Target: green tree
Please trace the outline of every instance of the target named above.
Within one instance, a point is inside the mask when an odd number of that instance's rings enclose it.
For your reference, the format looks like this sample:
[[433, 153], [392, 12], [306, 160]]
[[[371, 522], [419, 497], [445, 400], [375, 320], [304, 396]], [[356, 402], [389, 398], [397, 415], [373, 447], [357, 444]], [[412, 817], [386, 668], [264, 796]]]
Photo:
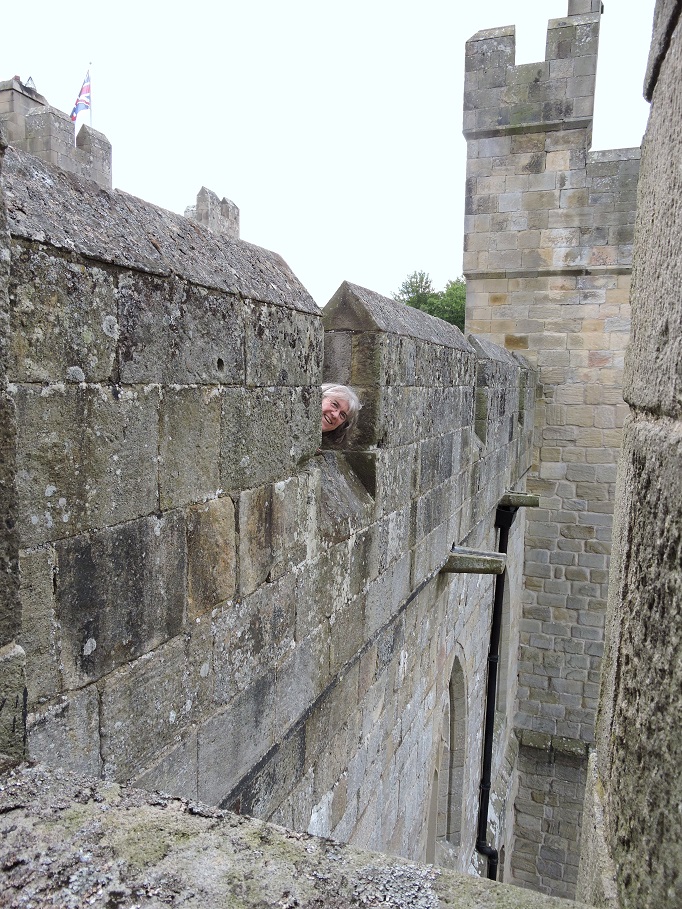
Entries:
[[435, 292], [429, 275], [422, 271], [415, 271], [409, 275], [402, 283], [398, 292], [392, 295], [394, 300], [416, 308], [421, 309], [427, 304], [429, 299]]
[[429, 274], [417, 270], [408, 276], [402, 284], [398, 292], [392, 295], [394, 300], [424, 311], [431, 315], [455, 325], [463, 331], [465, 326], [466, 281], [463, 277], [448, 281], [444, 291], [434, 291]]

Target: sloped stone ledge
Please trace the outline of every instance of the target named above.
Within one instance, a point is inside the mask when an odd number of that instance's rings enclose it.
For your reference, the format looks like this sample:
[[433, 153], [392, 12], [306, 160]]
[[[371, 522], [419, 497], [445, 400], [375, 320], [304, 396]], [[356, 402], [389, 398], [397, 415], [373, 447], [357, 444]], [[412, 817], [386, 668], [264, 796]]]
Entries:
[[4, 906], [13, 909], [30, 904], [35, 909], [59, 906], [69, 909], [85, 906], [127, 909], [150, 907], [198, 907], [239, 906], [245, 909], [284, 907], [339, 909], [385, 907], [420, 909], [494, 909], [560, 909], [568, 903], [521, 889], [376, 854], [193, 803], [100, 781], [84, 780], [63, 771], [51, 772], [42, 767], [23, 765], [0, 777], [0, 880]]

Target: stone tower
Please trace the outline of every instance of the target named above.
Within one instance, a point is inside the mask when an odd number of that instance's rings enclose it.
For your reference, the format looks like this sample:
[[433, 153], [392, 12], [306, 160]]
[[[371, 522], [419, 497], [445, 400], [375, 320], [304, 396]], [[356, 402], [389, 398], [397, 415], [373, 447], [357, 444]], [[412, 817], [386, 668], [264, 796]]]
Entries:
[[549, 21], [545, 62], [514, 66], [515, 30], [511, 27], [479, 32], [467, 43], [464, 130], [468, 143], [467, 190], [464, 267], [467, 280], [467, 329], [521, 353], [539, 368], [540, 389], [536, 420], [534, 470], [528, 489], [541, 495], [541, 508], [529, 516], [519, 722], [521, 727], [586, 742], [592, 741], [602, 643], [617, 454], [625, 410], [621, 392], [624, 349], [629, 335], [629, 287], [640, 149], [590, 152], [601, 0], [570, 0], [566, 18]]
[[[480, 31], [467, 42], [463, 129], [468, 145], [464, 270], [467, 280], [467, 330], [521, 354], [539, 369], [533, 462], [527, 490], [540, 495], [540, 508], [528, 512], [519, 665], [519, 698], [515, 723], [521, 740], [517, 848], [512, 864], [517, 881], [571, 897], [577, 858], [568, 837], [556, 838], [560, 828], [578, 833], [587, 748], [593, 742], [603, 641], [617, 461], [626, 409], [622, 395], [623, 356], [630, 329], [629, 291], [640, 150], [590, 151], [601, 10], [601, 0], [569, 0], [567, 17], [549, 21], [544, 62], [515, 66], [515, 27]], [[537, 804], [558, 785], [562, 794], [562, 818], [546, 805], [540, 838], [530, 834], [524, 844], [524, 829], [535, 830]]]

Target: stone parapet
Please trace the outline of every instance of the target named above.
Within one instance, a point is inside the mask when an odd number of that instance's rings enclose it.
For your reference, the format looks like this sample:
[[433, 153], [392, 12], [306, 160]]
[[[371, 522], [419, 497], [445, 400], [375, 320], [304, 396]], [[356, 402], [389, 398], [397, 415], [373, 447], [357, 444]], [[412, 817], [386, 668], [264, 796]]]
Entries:
[[[472, 855], [477, 810], [492, 581], [469, 574], [439, 575], [454, 544], [490, 551], [495, 545], [494, 509], [502, 496], [522, 490], [531, 458], [535, 373], [527, 362], [484, 341], [467, 342], [457, 328], [346, 282], [323, 315], [280, 257], [187, 219], [65, 173], [19, 150], [9, 149], [3, 183], [10, 232], [8, 394], [18, 413], [13, 449], [23, 614], [15, 643], [25, 652], [27, 737], [31, 758], [120, 782], [129, 780], [406, 857], [436, 856], [462, 870], [483, 864]], [[513, 527], [507, 569], [515, 587], [507, 608], [503, 668], [509, 689], [494, 766], [499, 811], [510, 817], [513, 780], [504, 759], [512, 732], [523, 520]], [[345, 448], [331, 448], [321, 441], [320, 383], [323, 377], [354, 384], [363, 403], [358, 431]], [[511, 833], [509, 824], [491, 829], [491, 839], [502, 846]], [[472, 730], [465, 747], [455, 730]]]
[[258, 909], [265, 905], [322, 906], [338, 909], [353, 906], [388, 906], [460, 909], [474, 905], [486, 909], [561, 909], [565, 902], [512, 887], [363, 850], [197, 804], [108, 783], [52, 773], [43, 768], [21, 768], [1, 778], [0, 799], [0, 880], [7, 909], [17, 909], [30, 899], [34, 905], [88, 905], [100, 909], [121, 901], [149, 908], [170, 903], [178, 907], [239, 905], [247, 909]]

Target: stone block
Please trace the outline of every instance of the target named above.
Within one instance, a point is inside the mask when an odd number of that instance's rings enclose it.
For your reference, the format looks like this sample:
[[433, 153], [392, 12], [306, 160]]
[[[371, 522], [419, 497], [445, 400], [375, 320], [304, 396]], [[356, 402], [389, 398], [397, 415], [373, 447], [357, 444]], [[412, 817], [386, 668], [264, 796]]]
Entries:
[[165, 280], [132, 272], [119, 278], [117, 293], [120, 329], [119, 344], [119, 367], [121, 381], [127, 384], [151, 383], [186, 384], [242, 384], [245, 377], [244, 348], [244, 305], [237, 297], [178, 281]]
[[43, 387], [18, 386], [16, 393], [18, 425], [17, 448], [17, 488], [21, 520], [19, 530], [24, 547], [123, 522], [155, 511], [158, 507], [157, 455], [159, 389], [123, 389], [116, 386], [65, 386], [60, 384]]
[[23, 554], [21, 561], [21, 573], [22, 581], [20, 591], [22, 612], [21, 629], [16, 641], [26, 652], [26, 684], [28, 692], [28, 701], [31, 708], [38, 702], [54, 698], [61, 690], [61, 682], [57, 641], [57, 621], [55, 612], [54, 593], [56, 558], [51, 548], [42, 548], [36, 551]]
[[257, 773], [249, 778], [239, 790], [236, 800], [226, 806], [237, 810], [241, 813], [257, 817], [271, 817], [273, 813], [290, 794], [295, 791], [304, 776], [305, 750], [305, 727], [302, 726], [286, 739], [282, 744], [275, 748], [271, 757]]
[[[308, 491], [317, 485], [316, 475], [310, 472], [301, 474], [275, 484], [247, 490], [241, 493], [238, 506], [239, 524], [239, 574], [238, 589], [243, 596], [251, 593], [264, 581], [278, 577], [291, 566], [299, 564], [306, 559], [311, 536], [315, 531], [314, 521], [317, 515], [308, 505]], [[355, 492], [365, 500], [370, 499], [359, 481], [355, 480]], [[346, 502], [352, 499], [346, 483]]]
[[213, 805], [221, 804], [238, 785], [241, 780], [267, 753], [274, 744], [274, 674], [268, 674], [258, 680], [235, 699], [230, 705], [201, 724], [198, 730], [198, 795], [201, 800]]
[[236, 581], [236, 548], [234, 506], [231, 498], [224, 496], [191, 508], [187, 513], [187, 546], [188, 618], [193, 619], [234, 596]]
[[326, 331], [324, 335], [324, 348], [323, 381], [332, 381], [343, 384], [351, 384], [351, 362], [353, 335], [350, 331]]
[[160, 751], [178, 742], [181, 730], [191, 721], [192, 702], [189, 698], [184, 676], [185, 658], [185, 640], [180, 636], [109, 676], [101, 683], [101, 746], [102, 772], [105, 778], [122, 782], [140, 774], [141, 769], [152, 763]]
[[156, 647], [181, 632], [185, 617], [186, 564], [184, 519], [177, 513], [169, 513], [161, 518], [148, 518], [59, 542], [55, 547], [57, 562], [55, 600], [60, 626], [60, 646], [65, 682], [77, 685], [94, 680]]
[[150, 791], [159, 791], [175, 797], [194, 801], [198, 800], [197, 781], [197, 732], [194, 726], [180, 732], [180, 741], [169, 749], [151, 766], [131, 781], [134, 786]]
[[323, 352], [323, 332], [320, 317], [290, 309], [248, 301], [245, 305], [244, 322], [245, 330], [246, 384], [250, 386], [319, 386], [321, 379]]
[[88, 268], [42, 251], [25, 252], [16, 246], [12, 261], [10, 327], [10, 375], [14, 381], [39, 383], [73, 381], [102, 382], [112, 380], [116, 346], [119, 332], [113, 275], [95, 267]]
[[220, 484], [225, 491], [242, 489], [260, 485], [290, 476], [300, 462], [313, 456], [320, 443], [321, 429], [320, 390], [317, 386], [297, 388], [278, 387], [262, 388], [224, 388], [222, 394]]
[[165, 510], [201, 500], [217, 494], [220, 486], [220, 442], [221, 400], [217, 390], [201, 387], [164, 388], [160, 405], [159, 434], [159, 492], [161, 509]]
[[330, 645], [329, 636], [325, 628], [296, 643], [295, 648], [286, 656], [277, 668], [275, 683], [275, 715], [277, 732], [281, 735], [297, 722], [330, 681], [329, 649]]
[[[214, 610], [213, 621], [214, 653], [212, 670], [215, 678], [214, 697], [217, 703], [226, 704], [253, 685], [274, 666], [278, 664], [293, 648], [299, 615], [310, 603], [309, 599], [297, 598], [299, 579], [290, 573], [275, 581], [264, 585], [254, 593], [242, 600], [229, 601], [219, 610]], [[316, 631], [319, 623], [313, 623]]]
[[21, 646], [11, 643], [0, 648], [0, 761], [3, 765], [16, 763], [26, 758], [26, 691], [25, 654]]
[[33, 760], [58, 769], [66, 768], [85, 777], [98, 778], [101, 774], [99, 697], [96, 685], [90, 685], [78, 691], [73, 691], [52, 703], [41, 707], [29, 714], [27, 726], [29, 756]]

